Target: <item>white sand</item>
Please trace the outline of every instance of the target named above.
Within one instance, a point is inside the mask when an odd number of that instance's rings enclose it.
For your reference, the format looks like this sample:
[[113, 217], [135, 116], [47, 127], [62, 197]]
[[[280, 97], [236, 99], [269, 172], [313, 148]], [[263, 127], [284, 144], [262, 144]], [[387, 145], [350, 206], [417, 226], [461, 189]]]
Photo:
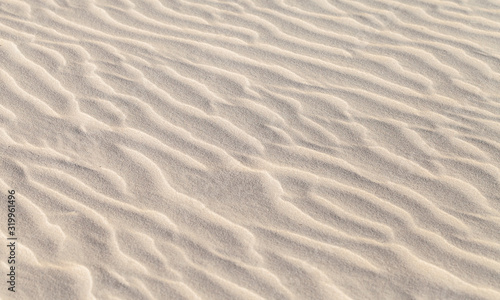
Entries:
[[8, 248], [2, 245], [0, 299], [70, 300], [89, 299], [216, 299], [500, 299], [500, 1], [488, 0], [372, 0], [35, 0], [2, 0], [0, 6], [0, 141], [1, 239], [7, 245], [7, 190], [16, 190], [16, 293], [8, 291]]

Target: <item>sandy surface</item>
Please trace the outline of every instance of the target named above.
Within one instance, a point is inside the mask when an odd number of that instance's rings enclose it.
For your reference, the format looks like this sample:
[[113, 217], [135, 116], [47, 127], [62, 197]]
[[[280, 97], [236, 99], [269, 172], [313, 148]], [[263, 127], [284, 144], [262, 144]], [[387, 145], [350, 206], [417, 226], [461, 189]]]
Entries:
[[[9, 247], [2, 246], [0, 299], [56, 300], [225, 299], [500, 299], [500, 2], [491, 0], [436, 1], [354, 0], [132, 0], [2, 0], [0, 6], [0, 143], [1, 243], [9, 244], [7, 192], [15, 189], [15, 264], [8, 264]], [[15, 266], [15, 293], [8, 290], [7, 273]]]

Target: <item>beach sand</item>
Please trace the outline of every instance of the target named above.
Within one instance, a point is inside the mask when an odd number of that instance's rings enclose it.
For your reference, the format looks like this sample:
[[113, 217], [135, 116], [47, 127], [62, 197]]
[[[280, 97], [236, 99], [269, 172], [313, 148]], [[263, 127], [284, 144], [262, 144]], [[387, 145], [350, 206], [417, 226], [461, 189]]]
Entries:
[[500, 299], [500, 2], [491, 0], [438, 1], [434, 0], [310, 0], [3, 0], [0, 5], [0, 186], [2, 201], [0, 230], [2, 239], [0, 299], [68, 300], [285, 299]]

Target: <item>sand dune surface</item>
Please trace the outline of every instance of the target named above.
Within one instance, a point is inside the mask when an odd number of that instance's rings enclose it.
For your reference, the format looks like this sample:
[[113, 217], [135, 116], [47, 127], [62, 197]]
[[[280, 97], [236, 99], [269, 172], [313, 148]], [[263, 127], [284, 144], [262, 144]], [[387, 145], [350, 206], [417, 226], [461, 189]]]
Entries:
[[[1, 251], [1, 299], [77, 300], [202, 299], [500, 299], [500, 2], [492, 0], [439, 1], [435, 0], [308, 0], [3, 0], [0, 5], [0, 181], [3, 200], [0, 233], [5, 244], [15, 241], [15, 263], [9, 263], [9, 246]], [[15, 236], [8, 227], [8, 191], [15, 191]], [[15, 267], [15, 293], [8, 282], [11, 267]]]

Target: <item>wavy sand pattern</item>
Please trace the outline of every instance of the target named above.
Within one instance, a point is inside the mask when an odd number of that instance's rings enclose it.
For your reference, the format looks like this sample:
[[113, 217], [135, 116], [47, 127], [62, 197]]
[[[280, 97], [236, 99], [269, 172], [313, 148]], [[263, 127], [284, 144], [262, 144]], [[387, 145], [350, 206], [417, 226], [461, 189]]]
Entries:
[[[17, 294], [13, 295], [3, 282], [0, 292], [3, 299], [500, 299], [500, 2], [491, 0], [434, 1], [356, 0], [220, 0], [52, 0], [32, 1], [6, 0], [0, 4], [0, 185], [4, 199], [7, 190], [15, 189], [18, 196]], [[9, 269], [2, 249], [1, 273]], [[6, 220], [1, 223], [2, 240], [7, 238]]]

